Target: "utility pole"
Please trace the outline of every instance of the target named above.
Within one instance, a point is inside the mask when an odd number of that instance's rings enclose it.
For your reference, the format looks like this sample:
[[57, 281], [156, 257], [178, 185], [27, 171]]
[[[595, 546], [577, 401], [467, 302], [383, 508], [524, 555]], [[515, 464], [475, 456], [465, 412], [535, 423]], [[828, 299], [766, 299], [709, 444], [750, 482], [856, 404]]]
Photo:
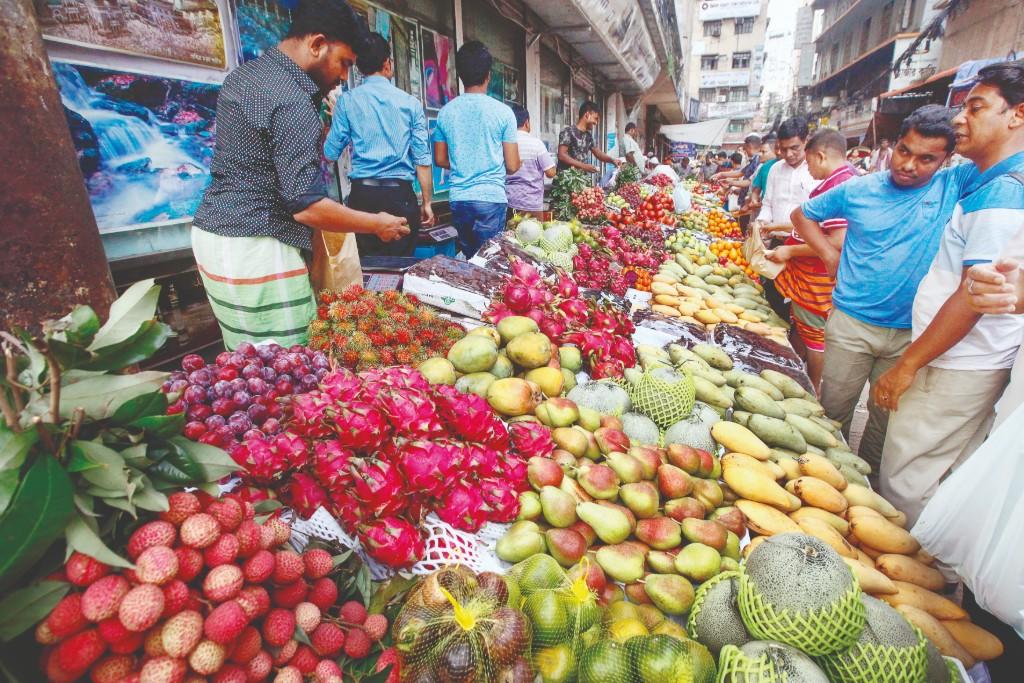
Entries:
[[102, 318], [115, 296], [112, 279], [65, 118], [64, 110], [45, 49], [31, 0], [5, 0], [0, 3], [0, 83], [4, 83], [0, 106], [0, 279], [0, 328], [20, 327], [36, 328], [43, 319], [62, 317], [77, 304], [90, 304]]

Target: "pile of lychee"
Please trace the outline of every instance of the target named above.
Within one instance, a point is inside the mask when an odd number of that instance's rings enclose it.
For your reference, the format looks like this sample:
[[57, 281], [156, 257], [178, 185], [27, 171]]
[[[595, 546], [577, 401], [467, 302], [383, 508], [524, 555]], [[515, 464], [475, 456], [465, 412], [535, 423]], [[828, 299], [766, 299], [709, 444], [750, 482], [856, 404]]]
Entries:
[[252, 504], [229, 497], [214, 499], [202, 493], [177, 492], [169, 496], [170, 509], [137, 528], [128, 540], [126, 552], [135, 569], [116, 570], [76, 551], [68, 558], [61, 578], [73, 587], [36, 629], [36, 640], [45, 646], [42, 665], [48, 679], [56, 683], [88, 679], [95, 683], [179, 683], [199, 681], [242, 683], [257, 681], [300, 682], [309, 677], [318, 682], [342, 682], [339, 657], [364, 658], [387, 632], [388, 622], [384, 615], [369, 615], [361, 602], [349, 601], [336, 608], [338, 587], [330, 575], [334, 568], [332, 555], [324, 549], [309, 549], [300, 554], [284, 546], [292, 534], [289, 525], [276, 517], [258, 524]]

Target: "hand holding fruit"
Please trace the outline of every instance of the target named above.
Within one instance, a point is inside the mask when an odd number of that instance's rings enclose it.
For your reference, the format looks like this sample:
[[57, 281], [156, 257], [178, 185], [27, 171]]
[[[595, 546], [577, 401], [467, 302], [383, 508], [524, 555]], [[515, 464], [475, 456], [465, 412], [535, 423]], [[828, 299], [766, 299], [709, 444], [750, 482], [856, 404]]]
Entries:
[[377, 222], [375, 233], [382, 241], [386, 242], [398, 240], [410, 233], [407, 218], [392, 215], [384, 212], [377, 213]]

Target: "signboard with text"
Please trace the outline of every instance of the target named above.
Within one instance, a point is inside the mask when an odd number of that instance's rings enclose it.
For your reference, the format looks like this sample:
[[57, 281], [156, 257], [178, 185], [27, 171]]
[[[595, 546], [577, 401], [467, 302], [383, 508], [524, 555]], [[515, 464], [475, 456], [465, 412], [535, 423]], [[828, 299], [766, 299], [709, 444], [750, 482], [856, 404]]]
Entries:
[[699, 8], [699, 21], [709, 21], [732, 18], [758, 16], [761, 9], [761, 0], [701, 0]]
[[721, 72], [715, 71], [701, 72], [700, 87], [704, 88], [740, 86], [746, 86], [750, 84], [750, 70], [742, 71], [725, 71]]

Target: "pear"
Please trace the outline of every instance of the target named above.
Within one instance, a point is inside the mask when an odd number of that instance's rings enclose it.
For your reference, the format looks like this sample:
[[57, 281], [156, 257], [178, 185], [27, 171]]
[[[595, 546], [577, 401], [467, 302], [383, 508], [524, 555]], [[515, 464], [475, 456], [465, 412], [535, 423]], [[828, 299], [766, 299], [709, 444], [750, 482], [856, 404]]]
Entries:
[[603, 543], [616, 544], [625, 541], [629, 536], [632, 530], [629, 518], [622, 512], [615, 508], [602, 506], [592, 502], [582, 502], [577, 505], [576, 510], [577, 516], [592, 528]]
[[678, 444], [670, 444], [666, 449], [668, 462], [673, 465], [692, 475], [696, 475], [700, 472], [701, 466], [701, 457], [697, 449], [686, 445]]
[[609, 606], [606, 614], [606, 618], [609, 622], [622, 621], [628, 619], [635, 619], [641, 622], [641, 615], [639, 609], [635, 604], [624, 601], [614, 603]]
[[621, 431], [623, 427], [622, 421], [619, 417], [612, 415], [605, 415], [601, 417], [600, 424], [601, 428], [617, 430]]
[[599, 460], [602, 454], [594, 433], [588, 431], [577, 425], [573, 427], [581, 432], [587, 440], [587, 446], [586, 451], [583, 455], [587, 458], [594, 461]]
[[594, 409], [582, 406], [578, 406], [579, 416], [578, 425], [589, 432], [593, 432], [600, 428], [601, 415]]
[[670, 499], [683, 497], [689, 495], [694, 486], [693, 480], [686, 472], [675, 466], [670, 464], [663, 464], [658, 469], [657, 476], [658, 488], [663, 497]]
[[689, 518], [704, 519], [706, 511], [702, 503], [696, 499], [691, 497], [684, 497], [666, 501], [664, 505], [664, 514], [669, 517], [679, 522]]
[[693, 492], [693, 496], [704, 505], [706, 512], [709, 513], [721, 505], [724, 499], [724, 493], [718, 482], [710, 479], [692, 478]]
[[601, 591], [599, 600], [601, 605], [611, 605], [625, 601], [625, 597], [624, 592], [620, 586], [613, 582], [609, 582], [603, 590]]
[[562, 468], [550, 458], [539, 456], [532, 456], [527, 462], [527, 478], [532, 488], [538, 492], [546, 486], [559, 486], [563, 478], [564, 474]]
[[597, 538], [596, 534], [592, 527], [584, 521], [577, 519], [578, 520], [568, 527], [581, 535], [587, 543], [588, 548], [594, 543]]
[[560, 466], [564, 473], [569, 474], [576, 469], [577, 461], [576, 457], [568, 451], [561, 449], [556, 449], [551, 456], [551, 460], [555, 461]]
[[560, 489], [573, 496], [577, 503], [584, 502], [588, 502], [594, 499], [580, 486], [576, 480], [568, 476], [564, 476], [560, 485]]
[[679, 546], [683, 540], [679, 523], [667, 517], [656, 517], [651, 519], [642, 519], [638, 521], [635, 533], [637, 539], [646, 544], [655, 550], [670, 550]]
[[652, 606], [652, 602], [645, 592], [643, 580], [631, 583], [624, 585], [624, 590], [627, 600], [639, 606], [644, 604]]
[[566, 528], [575, 522], [577, 518], [575, 507], [576, 503], [573, 496], [553, 486], [544, 486], [540, 493], [540, 501], [543, 516], [548, 523], [557, 528]]
[[608, 584], [607, 578], [599, 565], [595, 561], [591, 560], [585, 563], [581, 562], [574, 565], [567, 571], [566, 576], [571, 583], [581, 577], [583, 577], [590, 591], [599, 595], [605, 588]]
[[708, 518], [717, 521], [723, 525], [730, 531], [738, 536], [742, 536], [746, 530], [746, 518], [739, 508], [732, 506], [716, 508]]
[[556, 528], [545, 531], [545, 536], [548, 553], [563, 567], [571, 567], [583, 557], [587, 547], [585, 539], [578, 532], [565, 528]]
[[615, 451], [620, 452], [626, 452], [630, 447], [630, 442], [629, 438], [621, 428], [614, 429], [602, 426], [594, 434], [601, 452], [606, 455], [611, 452]]
[[733, 571], [739, 571], [740, 566], [738, 561], [731, 557], [723, 556], [721, 559], [720, 572]]
[[637, 604], [637, 611], [641, 620], [648, 629], [653, 631], [659, 625], [666, 620], [665, 614], [653, 604]]
[[740, 558], [740, 539], [735, 533], [730, 530], [727, 533], [727, 540], [724, 548], [722, 551], [723, 561], [728, 558], [738, 562]]
[[644, 519], [654, 517], [658, 512], [659, 500], [658, 491], [650, 481], [642, 481], [634, 483], [628, 483], [619, 488], [619, 497], [622, 503], [632, 511], [637, 518]]
[[642, 471], [642, 478], [645, 480], [653, 480], [656, 476], [658, 467], [664, 463], [662, 456], [663, 449], [658, 448], [651, 446], [635, 446], [630, 448], [628, 454], [634, 457], [640, 463]]
[[586, 436], [586, 432], [582, 430], [577, 430], [571, 427], [558, 427], [552, 431], [552, 438], [556, 445], [560, 448], [568, 451], [578, 458], [586, 454], [588, 447], [588, 440]]
[[607, 455], [605, 460], [606, 464], [612, 468], [620, 478], [621, 482], [628, 484], [638, 482], [644, 479], [644, 469], [639, 460], [629, 454], [618, 452], [612, 452]]
[[615, 499], [618, 494], [620, 479], [612, 468], [603, 464], [596, 464], [584, 469], [580, 469], [577, 474], [577, 481], [589, 495], [597, 499], [608, 500]]
[[644, 588], [648, 596], [657, 608], [666, 614], [676, 616], [682, 615], [689, 611], [695, 597], [693, 585], [685, 578], [676, 574], [651, 574], [645, 579]]
[[507, 562], [516, 563], [535, 555], [544, 552], [546, 546], [544, 534], [533, 531], [522, 531], [518, 533], [508, 533], [499, 540], [496, 545], [496, 553], [499, 558]]
[[647, 563], [651, 570], [656, 573], [662, 574], [675, 573], [674, 561], [676, 556], [666, 551], [656, 550], [651, 550], [647, 555]]
[[645, 555], [643, 549], [638, 544], [628, 543], [620, 543], [616, 545], [605, 545], [597, 551], [596, 560], [607, 575], [616, 581], [627, 583], [636, 581], [643, 576], [643, 571]]
[[526, 491], [519, 494], [519, 512], [516, 520], [535, 520], [540, 517], [542, 513], [540, 501], [538, 494], [533, 491]]
[[689, 543], [676, 555], [675, 564], [678, 573], [694, 581], [703, 582], [719, 573], [721, 565], [721, 556], [715, 549], [700, 543]]
[[692, 543], [701, 543], [711, 547], [720, 552], [724, 550], [726, 546], [728, 530], [717, 521], [692, 519], [682, 521], [682, 533], [686, 540]]
[[578, 421], [580, 414], [577, 405], [572, 401], [566, 398], [552, 397], [540, 405], [546, 406], [548, 415], [552, 422], [549, 426], [560, 427], [568, 427], [574, 424]]
[[652, 634], [663, 635], [667, 635], [681, 641], [688, 640], [688, 635], [685, 629], [678, 623], [670, 619], [666, 619], [660, 624], [652, 630]]
[[596, 500], [595, 502], [600, 506], [617, 510], [624, 514], [629, 522], [631, 534], [635, 531], [637, 522], [636, 517], [628, 507], [606, 500]]

